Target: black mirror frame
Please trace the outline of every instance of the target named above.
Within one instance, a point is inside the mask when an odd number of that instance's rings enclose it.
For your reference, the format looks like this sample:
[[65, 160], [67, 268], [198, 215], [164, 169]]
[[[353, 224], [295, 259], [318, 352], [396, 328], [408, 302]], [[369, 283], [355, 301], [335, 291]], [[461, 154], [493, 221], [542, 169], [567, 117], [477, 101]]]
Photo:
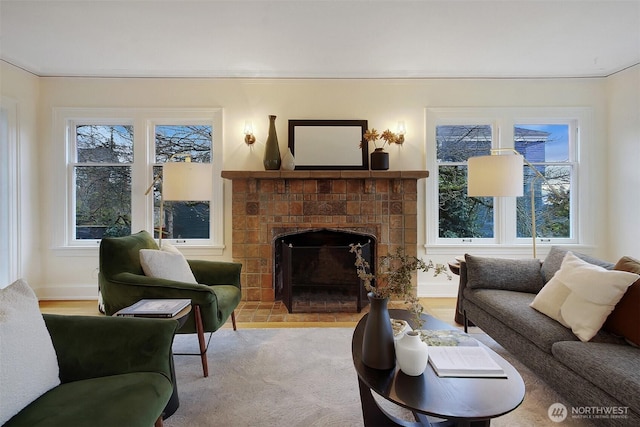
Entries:
[[344, 127], [359, 127], [361, 130], [361, 140], [360, 144], [362, 155], [362, 163], [355, 165], [300, 165], [296, 164], [295, 169], [298, 170], [369, 170], [369, 164], [368, 142], [363, 138], [368, 126], [368, 120], [289, 120], [288, 125], [288, 146], [295, 158], [295, 131], [296, 127], [309, 126]]

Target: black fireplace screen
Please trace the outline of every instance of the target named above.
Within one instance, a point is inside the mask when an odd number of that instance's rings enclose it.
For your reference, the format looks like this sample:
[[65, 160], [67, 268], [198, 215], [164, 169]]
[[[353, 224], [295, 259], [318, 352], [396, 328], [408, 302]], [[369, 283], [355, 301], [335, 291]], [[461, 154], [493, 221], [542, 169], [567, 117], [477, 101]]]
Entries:
[[[276, 299], [281, 299], [290, 312], [325, 311], [350, 311], [350, 307], [359, 312], [367, 302], [366, 291], [357, 276], [354, 264], [355, 256], [349, 250], [351, 244], [362, 244], [364, 257], [372, 266], [373, 254], [375, 247], [375, 240], [373, 236], [347, 231], [339, 231], [322, 229], [286, 235], [276, 239], [275, 247], [276, 271]], [[329, 309], [326, 301], [331, 301]]]

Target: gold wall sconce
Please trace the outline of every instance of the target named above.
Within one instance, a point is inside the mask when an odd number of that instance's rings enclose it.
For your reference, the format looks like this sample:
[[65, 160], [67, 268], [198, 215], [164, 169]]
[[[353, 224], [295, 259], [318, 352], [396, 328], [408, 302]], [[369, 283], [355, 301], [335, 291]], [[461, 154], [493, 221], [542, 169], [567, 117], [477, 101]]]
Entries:
[[246, 121], [245, 123], [244, 132], [245, 136], [244, 140], [247, 145], [251, 145], [255, 143], [256, 139], [253, 133], [253, 126], [251, 121]]
[[403, 144], [405, 140], [404, 136], [406, 132], [405, 122], [403, 121], [398, 121], [397, 126], [396, 133], [397, 137], [395, 141], [396, 144]]

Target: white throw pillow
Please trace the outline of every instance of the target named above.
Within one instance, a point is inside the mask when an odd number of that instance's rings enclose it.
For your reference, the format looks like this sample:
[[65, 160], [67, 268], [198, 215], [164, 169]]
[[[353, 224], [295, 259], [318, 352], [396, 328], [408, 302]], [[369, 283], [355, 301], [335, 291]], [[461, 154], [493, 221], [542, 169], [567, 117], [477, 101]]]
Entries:
[[197, 282], [193, 274], [187, 261], [181, 253], [174, 253], [162, 250], [146, 249], [140, 249], [140, 260], [142, 268], [145, 274], [150, 277], [159, 278], [183, 282], [196, 284]]
[[35, 292], [22, 280], [18, 280], [0, 291], [0, 426], [41, 395], [60, 384], [58, 360], [52, 341], [41, 314]]
[[636, 274], [621, 271], [609, 270], [589, 263], [580, 259], [571, 252], [567, 252], [560, 268], [536, 296], [530, 306], [573, 330], [573, 333], [582, 341], [588, 341], [595, 336], [626, 291], [628, 287], [640, 277]]

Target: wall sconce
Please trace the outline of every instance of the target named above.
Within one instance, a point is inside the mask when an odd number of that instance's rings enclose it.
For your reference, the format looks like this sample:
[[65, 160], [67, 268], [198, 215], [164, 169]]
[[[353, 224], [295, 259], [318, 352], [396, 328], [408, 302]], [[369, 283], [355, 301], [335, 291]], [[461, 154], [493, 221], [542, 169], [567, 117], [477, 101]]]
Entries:
[[253, 134], [253, 129], [252, 122], [250, 121], [246, 121], [245, 123], [244, 132], [245, 136], [244, 140], [247, 145], [251, 145], [256, 142], [256, 138]]
[[396, 130], [397, 138], [395, 142], [397, 144], [403, 144], [405, 139], [404, 136], [406, 132], [405, 122], [403, 121], [398, 121]]

